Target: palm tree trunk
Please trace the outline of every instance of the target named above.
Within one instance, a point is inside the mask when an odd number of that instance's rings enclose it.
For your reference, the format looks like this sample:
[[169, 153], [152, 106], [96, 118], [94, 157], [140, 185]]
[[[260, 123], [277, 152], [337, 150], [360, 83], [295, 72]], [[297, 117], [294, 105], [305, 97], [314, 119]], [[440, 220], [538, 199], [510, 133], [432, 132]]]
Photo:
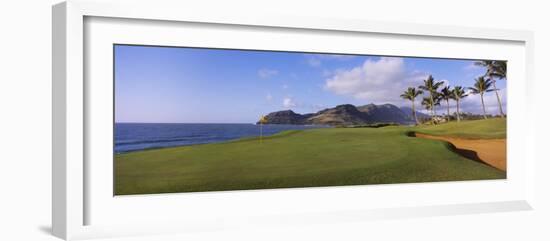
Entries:
[[493, 87], [495, 90], [495, 92], [499, 106], [499, 109], [501, 118], [505, 117], [504, 116], [504, 113], [502, 107], [501, 101], [496, 85], [496, 81], [493, 81], [491, 77], [491, 81], [493, 82]]
[[433, 119], [434, 124], [437, 124], [437, 122], [435, 118], [437, 117], [437, 113], [435, 107], [435, 103], [432, 102]]
[[431, 112], [431, 116], [432, 122], [433, 124], [437, 123], [435, 121], [435, 106], [433, 96], [433, 94], [430, 90], [430, 97], [431, 103], [430, 101]]
[[412, 104], [412, 112], [416, 125], [420, 124], [419, 123], [416, 115], [415, 106], [414, 99], [413, 97]]
[[446, 100], [447, 104], [447, 113], [448, 111], [447, 116], [447, 121], [450, 122], [450, 113], [449, 100], [448, 99]]
[[483, 112], [484, 119], [487, 119], [485, 106], [484, 101], [483, 94], [480, 95], [481, 97]]
[[459, 100], [455, 101], [457, 102], [456, 105], [456, 112], [457, 122], [460, 122], [459, 106]]

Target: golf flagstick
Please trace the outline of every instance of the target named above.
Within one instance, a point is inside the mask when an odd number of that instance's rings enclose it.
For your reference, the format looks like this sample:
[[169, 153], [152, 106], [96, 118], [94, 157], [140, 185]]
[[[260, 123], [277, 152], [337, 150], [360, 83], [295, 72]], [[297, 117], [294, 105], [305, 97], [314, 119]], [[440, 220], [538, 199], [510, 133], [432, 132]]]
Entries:
[[263, 141], [263, 126], [264, 122], [266, 122], [267, 121], [265, 117], [265, 116], [262, 115], [259, 122], [260, 122], [260, 142], [262, 145]]

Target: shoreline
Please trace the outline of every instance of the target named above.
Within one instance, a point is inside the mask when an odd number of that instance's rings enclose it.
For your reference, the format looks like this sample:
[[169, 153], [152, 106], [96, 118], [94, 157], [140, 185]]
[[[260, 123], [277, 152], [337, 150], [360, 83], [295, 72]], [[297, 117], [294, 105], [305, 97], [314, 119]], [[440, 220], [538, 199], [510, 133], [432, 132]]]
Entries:
[[[353, 125], [347, 126], [333, 126], [327, 125], [307, 124], [264, 124], [264, 126], [268, 125], [281, 126], [289, 125], [296, 126], [302, 126], [311, 127], [311, 128], [284, 130], [269, 135], [265, 135], [262, 137], [267, 138], [275, 136], [287, 131], [304, 131], [313, 129], [334, 128], [378, 128], [390, 126], [407, 126], [405, 125], [390, 123], [373, 123], [375, 124], [361, 125], [357, 126]], [[197, 143], [182, 145], [165, 146], [151, 147], [140, 149], [133, 150], [123, 151], [118, 152], [114, 151], [114, 155], [124, 154], [142, 151], [146, 151], [160, 149], [173, 148], [189, 146], [193, 146], [211, 144], [218, 144], [231, 142], [244, 140], [249, 139], [259, 138], [259, 135], [255, 136], [248, 136], [225, 140], [217, 141], [202, 143]], [[155, 123], [122, 123], [125, 124], [157, 124]], [[182, 123], [161, 123], [159, 124], [182, 124]], [[245, 123], [236, 123], [238, 124], [249, 125]], [[189, 123], [183, 123], [184, 125]], [[257, 124], [251, 124], [254, 125], [259, 125]], [[195, 122], [191, 124], [196, 124]]]
[[[150, 151], [163, 149], [176, 148], [196, 146], [214, 144], [223, 144], [242, 141], [251, 140], [259, 138], [259, 136], [248, 136], [244, 137], [238, 137], [240, 138], [226, 140], [210, 142], [206, 143], [197, 143], [185, 145], [163, 146], [146, 148], [142, 149], [119, 152], [114, 151], [113, 154], [115, 155], [119, 155], [132, 153], [146, 151]], [[303, 131], [305, 131], [313, 129], [318, 129], [316, 128], [310, 128], [312, 129], [292, 130], [286, 130], [282, 131], [269, 135], [264, 135], [263, 138], [266, 139], [270, 138], [277, 137], [287, 132], [284, 136]]]

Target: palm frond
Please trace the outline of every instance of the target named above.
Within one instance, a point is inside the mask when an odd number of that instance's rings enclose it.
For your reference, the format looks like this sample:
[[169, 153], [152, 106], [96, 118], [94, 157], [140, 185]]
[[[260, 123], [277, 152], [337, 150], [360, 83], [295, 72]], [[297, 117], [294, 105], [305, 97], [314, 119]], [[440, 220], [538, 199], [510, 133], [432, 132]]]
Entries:
[[473, 87], [468, 87], [468, 90], [470, 90], [470, 93], [476, 94], [480, 93], [478, 89]]
[[452, 90], [452, 96], [451, 98], [455, 100], [459, 100], [468, 96], [468, 94], [466, 94], [465, 89], [461, 86], [455, 86]]
[[482, 94], [486, 92], [491, 92], [495, 90], [491, 88], [492, 81], [489, 79], [487, 79], [483, 76], [477, 77], [479, 78], [474, 79], [475, 82], [473, 87], [469, 87], [468, 89], [474, 94]]

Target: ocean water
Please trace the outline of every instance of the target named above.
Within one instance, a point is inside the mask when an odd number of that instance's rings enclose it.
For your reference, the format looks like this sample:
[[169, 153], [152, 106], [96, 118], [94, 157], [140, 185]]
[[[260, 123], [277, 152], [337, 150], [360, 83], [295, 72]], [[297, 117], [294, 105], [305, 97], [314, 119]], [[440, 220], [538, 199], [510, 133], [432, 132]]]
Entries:
[[[260, 132], [260, 126], [252, 124], [192, 124], [170, 123], [115, 123], [114, 131], [115, 133], [115, 145], [114, 149], [115, 153], [120, 153], [146, 149], [168, 147], [190, 145], [220, 142], [247, 137], [259, 136]], [[317, 128], [325, 128], [329, 126], [290, 125], [263, 125], [263, 136], [269, 136], [287, 130], [299, 130]]]

